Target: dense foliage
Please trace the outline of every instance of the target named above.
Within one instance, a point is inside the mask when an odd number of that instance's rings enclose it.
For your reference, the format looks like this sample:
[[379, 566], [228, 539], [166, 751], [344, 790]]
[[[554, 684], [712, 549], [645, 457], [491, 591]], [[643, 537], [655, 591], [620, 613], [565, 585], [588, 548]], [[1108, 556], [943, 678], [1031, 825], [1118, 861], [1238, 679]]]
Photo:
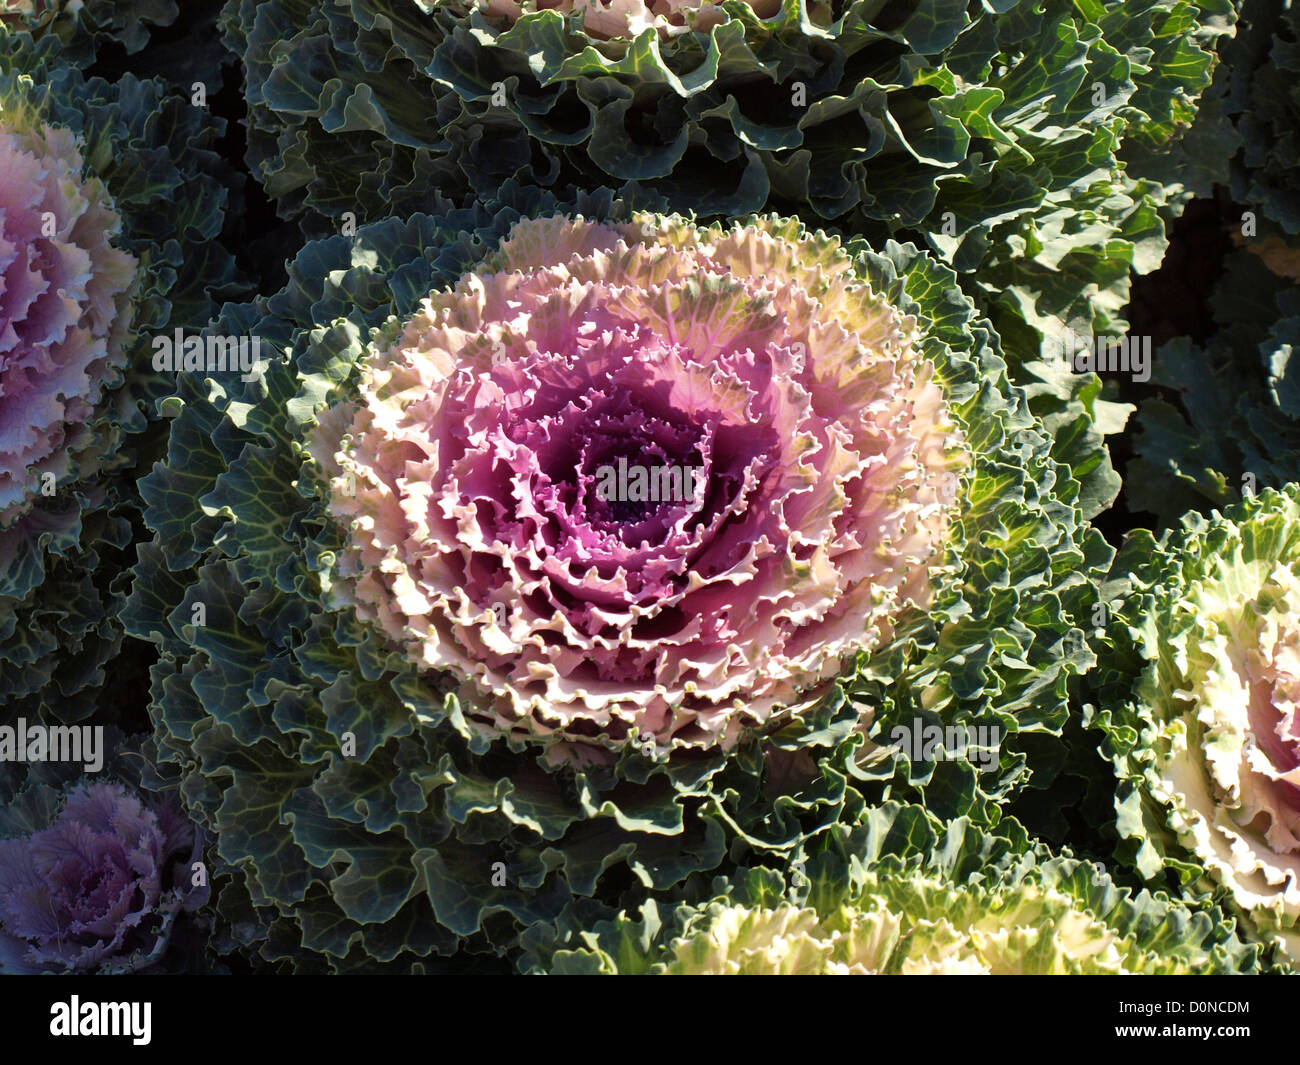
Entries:
[[152, 29], [171, 25], [177, 19], [180, 10], [175, 0], [20, 0], [5, 0], [0, 5], [0, 20], [15, 28], [25, 29], [39, 39], [47, 35], [56, 38], [63, 58], [83, 66], [94, 61], [100, 49], [108, 42], [113, 42], [129, 54], [137, 53], [146, 46]]
[[222, 232], [231, 171], [211, 149], [221, 126], [157, 81], [86, 79], [60, 59], [49, 37], [36, 46], [28, 36], [0, 28], [0, 150], [4, 175], [0, 198], [0, 267], [3, 271], [0, 409], [0, 725], [20, 717], [80, 721], [101, 709], [111, 717], [117, 709], [105, 695], [105, 664], [118, 654], [134, 495], [133, 470], [156, 401], [171, 385], [149, 369], [151, 337], [175, 329], [201, 329], [214, 309], [214, 292], [235, 293], [233, 259], [215, 240]]
[[[1096, 721], [1107, 733], [1106, 749], [1116, 763], [1119, 854], [1153, 881], [1167, 868], [1190, 891], [1208, 891], [1225, 898], [1286, 963], [1300, 958], [1300, 888], [1300, 828], [1295, 797], [1300, 780], [1300, 598], [1300, 489], [1291, 484], [1283, 493], [1271, 489], [1207, 520], [1191, 514], [1182, 528], [1153, 543], [1151, 536], [1134, 534], [1116, 564], [1127, 579], [1117, 615], [1116, 646], [1103, 668], [1103, 702]], [[1144, 662], [1133, 681], [1134, 667], [1125, 658]]]
[[1287, 0], [236, 0], [192, 11], [170, 0], [26, 0], [0, 5], [0, 973], [1245, 973], [1294, 971], [1300, 949], [1300, 397], [1290, 359], [1300, 337], [1296, 15]]
[[[219, 838], [220, 868], [247, 885], [223, 894], [231, 927], [259, 928], [266, 957], [287, 956], [289, 936], [350, 968], [449, 951], [457, 940], [415, 932], [437, 925], [496, 950], [573, 897], [617, 893], [632, 875], [656, 890], [719, 864], [728, 846], [794, 856], [808, 839], [888, 785], [925, 793], [936, 808], [995, 818], [997, 799], [1031, 770], [1013, 735], [1061, 731], [1069, 680], [1091, 661], [1076, 622], [1110, 552], [1081, 522], [1078, 486], [1006, 377], [993, 334], [965, 302], [949, 302], [953, 274], [909, 246], [846, 247], [774, 217], [710, 230], [588, 199], [584, 220], [532, 202], [381, 223], [306, 247], [279, 296], [223, 311], [220, 331], [253, 334], [279, 353], [263, 379], [200, 390], [186, 378], [174, 400], [170, 458], [141, 484], [158, 539], [142, 549], [128, 623], [164, 651], [153, 680], [157, 759]], [[591, 466], [631, 442], [645, 454], [696, 455], [711, 487], [700, 505], [604, 506], [591, 488]], [[951, 760], [889, 757], [888, 729], [916, 718], [1006, 737], [991, 759], [955, 749]], [[337, 907], [327, 930], [312, 915]]]
[[1227, 257], [1225, 273], [1212, 299], [1217, 329], [1203, 345], [1182, 337], [1167, 344], [1155, 355], [1152, 381], [1164, 393], [1144, 400], [1137, 423], [1136, 461], [1129, 466], [1128, 489], [1141, 508], [1157, 513], [1165, 525], [1174, 525], [1182, 513], [1224, 506], [1267, 487], [1279, 488], [1300, 478], [1300, 375], [1289, 365], [1293, 346], [1300, 340], [1300, 292], [1292, 282], [1276, 277], [1257, 254], [1242, 248]]
[[1099, 867], [1034, 846], [1016, 826], [990, 835], [962, 820], [935, 826], [920, 809], [886, 804], [861, 827], [833, 832], [828, 848], [787, 882], [770, 868], [747, 869], [732, 882], [716, 881], [706, 902], [683, 902], [670, 909], [648, 901], [638, 912], [607, 921], [562, 925], [559, 932], [536, 936], [536, 962], [543, 971], [568, 973], [768, 975], [965, 974], [1180, 974], [1242, 972], [1254, 969], [1254, 951], [1239, 941], [1220, 912], [1193, 912], [1162, 895], [1120, 890]]
[[628, 185], [658, 194], [667, 209], [728, 217], [769, 207], [802, 213], [810, 225], [832, 221], [879, 243], [889, 234], [920, 241], [958, 270], [971, 294], [1044, 332], [1066, 321], [1102, 332], [1118, 331], [1130, 268], [1154, 269], [1165, 244], [1159, 209], [1179, 189], [1127, 172], [1118, 154], [1126, 141], [1153, 154], [1166, 150], [1193, 118], [1195, 97], [1210, 82], [1214, 43], [1236, 16], [1227, 2], [1000, 3], [767, 0], [754, 6], [741, 2], [601, 5], [391, 0], [230, 0], [225, 17], [228, 45], [244, 60], [250, 116], [249, 163], [283, 207], [364, 221], [431, 208], [436, 196], [487, 195], [509, 177], [535, 184]]
[[1243, 205], [1257, 209], [1289, 239], [1300, 235], [1300, 207], [1297, 203], [1296, 157], [1300, 149], [1300, 90], [1296, 76], [1300, 71], [1300, 12], [1284, 0], [1251, 0], [1243, 5], [1241, 29], [1225, 50], [1230, 67], [1224, 111], [1233, 118], [1242, 143], [1232, 167], [1231, 184], [1234, 197]]

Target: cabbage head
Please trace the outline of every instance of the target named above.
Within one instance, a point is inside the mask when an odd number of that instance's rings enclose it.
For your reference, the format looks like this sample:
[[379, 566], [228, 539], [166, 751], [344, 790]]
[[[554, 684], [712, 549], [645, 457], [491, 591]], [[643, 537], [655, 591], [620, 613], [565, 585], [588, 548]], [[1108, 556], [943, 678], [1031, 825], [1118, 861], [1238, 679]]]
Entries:
[[190, 862], [199, 856], [194, 830], [178, 816], [169, 798], [143, 797], [119, 781], [82, 779], [61, 788], [30, 780], [0, 811], [0, 974], [158, 972], [173, 945], [173, 930], [208, 897], [206, 889], [194, 887]]
[[1106, 749], [1116, 766], [1119, 856], [1152, 881], [1172, 880], [1188, 897], [1211, 895], [1238, 913], [1253, 936], [1274, 950], [1276, 962], [1292, 965], [1300, 955], [1300, 585], [1300, 487], [1291, 484], [1281, 491], [1269, 489], [1208, 518], [1192, 515], [1157, 543], [1148, 533], [1134, 533], [1117, 560], [1117, 571], [1128, 579], [1111, 628], [1114, 642], [1098, 675], [1103, 685], [1094, 722], [1106, 732]]
[[[573, 904], [665, 890], [751, 852], [793, 859], [838, 820], [852, 821], [889, 788], [924, 797], [935, 809], [990, 822], [1065, 722], [1071, 682], [1093, 662], [1080, 626], [1111, 553], [1083, 518], [1080, 484], [1007, 376], [996, 335], [955, 286], [955, 274], [912, 246], [848, 244], [774, 215], [712, 225], [631, 210], [602, 192], [563, 203], [530, 189], [499, 202], [372, 224], [303, 248], [282, 293], [225, 307], [210, 334], [258, 338], [268, 365], [260, 376], [183, 374], [163, 409], [173, 419], [169, 455], [141, 484], [154, 541], [141, 547], [126, 624], [161, 652], [152, 680], [154, 783], [174, 783], [213, 840], [222, 952], [247, 949], [268, 965], [344, 971], [439, 969], [455, 951], [492, 956], [517, 952], [522, 932]], [[602, 492], [611, 470], [693, 470], [691, 491], [622, 490]], [[898, 728], [965, 737], [944, 747], [898, 740]]]
[[222, 127], [160, 82], [124, 77], [114, 84], [88, 79], [58, 58], [57, 40], [31, 38], [0, 25], [0, 310], [5, 326], [0, 339], [0, 724], [14, 719], [80, 721], [99, 711], [117, 713], [114, 683], [104, 669], [123, 641], [120, 614], [135, 514], [133, 471], [140, 454], [158, 443], [147, 431], [154, 402], [171, 388], [149, 366], [151, 336], [178, 328], [200, 330], [214, 310], [213, 294], [233, 282], [234, 264], [218, 240], [223, 230], [227, 169], [211, 148]]

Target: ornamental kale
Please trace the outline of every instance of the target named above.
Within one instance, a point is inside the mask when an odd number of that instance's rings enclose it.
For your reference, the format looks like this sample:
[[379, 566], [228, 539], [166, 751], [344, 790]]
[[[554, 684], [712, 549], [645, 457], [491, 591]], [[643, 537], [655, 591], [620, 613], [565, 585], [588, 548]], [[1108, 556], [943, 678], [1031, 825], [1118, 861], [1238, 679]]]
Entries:
[[0, 835], [12, 836], [14, 827], [26, 823], [27, 833], [15, 838], [0, 838], [0, 973], [127, 972], [156, 965], [165, 955], [177, 915], [205, 900], [206, 891], [191, 892], [189, 861], [197, 855], [193, 829], [164, 802], [152, 807], [119, 783], [83, 782], [60, 792], [43, 784], [26, 790], [0, 816]]
[[508, 177], [547, 187], [616, 185], [655, 192], [666, 208], [710, 218], [772, 208], [865, 235], [879, 247], [889, 235], [922, 242], [956, 269], [981, 304], [1046, 332], [1059, 320], [1081, 331], [1119, 332], [1130, 269], [1154, 269], [1165, 246], [1159, 208], [1180, 189], [1128, 171], [1118, 155], [1126, 142], [1158, 158], [1191, 123], [1196, 97], [1211, 81], [1214, 40], [1231, 27], [1236, 12], [1226, 0], [962, 3], [932, 0], [903, 5], [795, 0], [598, 4], [447, 0], [231, 0], [224, 13], [228, 44], [246, 65], [250, 165], [289, 214], [307, 207], [336, 219], [361, 222], [438, 207], [438, 197], [490, 196]]
[[1294, 965], [1300, 955], [1300, 686], [1300, 490], [1292, 484], [1283, 491], [1268, 490], [1206, 520], [1194, 514], [1156, 543], [1148, 534], [1135, 534], [1117, 560], [1117, 573], [1126, 577], [1112, 630], [1114, 642], [1104, 661], [1094, 724], [1103, 730], [1118, 779], [1115, 802], [1121, 839], [1119, 855], [1149, 879], [1161, 881], [1166, 870], [1189, 896], [1213, 894], [1241, 916], [1245, 929], [1276, 952], [1276, 961]]
[[1224, 111], [1233, 118], [1241, 140], [1241, 150], [1232, 161], [1231, 188], [1238, 203], [1257, 209], [1289, 239], [1300, 235], [1299, 188], [1297, 170], [1300, 165], [1300, 86], [1296, 85], [1300, 66], [1300, 12], [1284, 0], [1248, 0], [1242, 4], [1241, 26], [1224, 57], [1231, 63]]
[[180, 10], [175, 0], [0, 0], [0, 20], [17, 29], [25, 29], [38, 39], [48, 35], [58, 41], [61, 58], [82, 67], [90, 65], [105, 44], [111, 42], [133, 55], [148, 45], [151, 29], [169, 26], [177, 19]]
[[[153, 761], [160, 780], [180, 782], [192, 816], [215, 834], [222, 948], [309, 970], [440, 969], [451, 952], [514, 953], [522, 931], [580, 899], [616, 899], [628, 881], [659, 892], [749, 851], [790, 857], [887, 788], [925, 796], [935, 809], [995, 820], [1001, 798], [1031, 771], [1019, 733], [1059, 734], [1071, 679], [1092, 662], [1079, 625], [1111, 553], [1082, 520], [1079, 485], [1008, 380], [995, 335], [955, 287], [955, 275], [912, 247], [889, 243], [881, 254], [769, 217], [704, 228], [675, 216], [635, 214], [599, 195], [564, 204], [524, 191], [505, 203], [379, 223], [304, 248], [278, 296], [224, 309], [213, 333], [257, 336], [273, 357], [263, 379], [177, 382], [169, 457], [141, 484], [156, 541], [141, 548], [127, 626], [162, 652], [153, 674]], [[999, 736], [991, 757], [916, 758], [890, 741], [890, 729], [922, 718]], [[634, 469], [693, 471], [691, 495], [636, 491]]]
[[[356, 400], [327, 410], [309, 451], [331, 476], [329, 511], [349, 532], [344, 553], [321, 575], [332, 601], [377, 624], [418, 669], [451, 670], [463, 678], [460, 701], [493, 732], [662, 748], [734, 746], [743, 731], [788, 721], [857, 655], [889, 644], [898, 628], [928, 609], [969, 454], [915, 326], [863, 282], [836, 243], [774, 218], [727, 230], [644, 216], [616, 227], [553, 216], [520, 222], [480, 268], [434, 296], [365, 359]], [[630, 465], [650, 482], [614, 493], [614, 472]], [[699, 476], [691, 495], [672, 487], [683, 469]]]
[[609, 921], [563, 921], [531, 936], [533, 970], [558, 973], [771, 975], [784, 974], [1036, 974], [1178, 974], [1252, 971], [1256, 949], [1241, 943], [1220, 911], [1188, 908], [1159, 894], [1120, 890], [1099, 866], [1050, 853], [1011, 821], [991, 835], [961, 819], [933, 828], [921, 809], [887, 804], [874, 811], [871, 822], [851, 830], [839, 826], [815, 860], [795, 869], [789, 883], [772, 869], [754, 868], [715, 882], [699, 902], [645, 903], [637, 914], [624, 913]]
[[1224, 275], [1212, 299], [1218, 328], [1203, 346], [1179, 337], [1156, 351], [1152, 381], [1162, 392], [1143, 401], [1138, 412], [1134, 459], [1125, 471], [1132, 507], [1157, 513], [1163, 526], [1175, 525], [1182, 513], [1226, 506], [1268, 487], [1279, 488], [1300, 479], [1300, 371], [1290, 366], [1293, 348], [1300, 342], [1300, 290], [1274, 275], [1252, 250], [1236, 249], [1226, 258]]
[[167, 391], [166, 383], [140, 370], [152, 330], [202, 327], [214, 308], [212, 295], [234, 280], [232, 258], [215, 239], [222, 231], [228, 169], [210, 149], [221, 126], [157, 82], [125, 77], [113, 85], [84, 77], [57, 58], [54, 38], [37, 43], [0, 25], [0, 262], [4, 329], [0, 336], [0, 720], [52, 718], [71, 722], [116, 710], [104, 693], [104, 666], [120, 648], [124, 559], [119, 555], [131, 540], [132, 471], [154, 401]]
[[0, 973], [1245, 973], [1295, 970], [1300, 948], [1300, 400], [1290, 357], [1300, 338], [1294, 185], [1296, 17], [1284, 0], [233, 0], [198, 11], [171, 0], [0, 0]]
[[110, 243], [122, 228], [104, 184], [97, 177], [82, 181], [84, 161], [73, 133], [44, 123], [19, 101], [10, 101], [0, 138], [0, 219], [0, 263], [5, 281], [0, 310], [8, 326], [0, 343], [5, 368], [0, 383], [0, 431], [4, 444], [0, 466], [0, 527], [10, 528], [40, 497], [42, 483], [67, 482], [72, 471], [92, 474], [103, 457], [90, 419], [106, 391], [121, 384], [126, 363], [125, 342], [130, 326], [130, 291], [135, 285], [138, 259]]

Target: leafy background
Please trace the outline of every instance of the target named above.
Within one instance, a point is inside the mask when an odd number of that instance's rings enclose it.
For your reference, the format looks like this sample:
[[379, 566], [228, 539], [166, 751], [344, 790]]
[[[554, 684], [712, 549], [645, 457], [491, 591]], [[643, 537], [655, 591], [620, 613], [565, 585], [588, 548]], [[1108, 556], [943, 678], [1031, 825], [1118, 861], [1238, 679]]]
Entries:
[[[1224, 159], [1234, 133], [1230, 118], [1248, 110], [1251, 87], [1230, 82], [1232, 60], [1246, 64], [1261, 48], [1257, 34], [1242, 38], [1237, 54], [1224, 45], [1225, 63], [1192, 131], [1177, 148], [1186, 190], [1157, 205], [1166, 219], [1168, 245], [1157, 269], [1127, 272], [1127, 303], [1114, 309], [1132, 336], [1151, 336], [1158, 351], [1152, 381], [1140, 384], [1120, 375], [1108, 382], [1104, 401], [1132, 406], [1137, 412], [1122, 431], [1108, 435], [1111, 460], [1124, 485], [1113, 503], [1092, 521], [1114, 549], [1132, 529], [1166, 530], [1188, 508], [1206, 511], [1237, 499], [1243, 471], [1252, 471], [1266, 484], [1284, 480], [1300, 454], [1300, 397], [1278, 368], [1259, 364], [1257, 349], [1300, 342], [1300, 311], [1284, 239], [1294, 232], [1294, 199], [1277, 198], [1250, 176], [1263, 165], [1286, 170], [1284, 161], [1258, 159], [1259, 149], [1236, 142], [1232, 166], [1196, 171], [1189, 159], [1210, 159], [1197, 145], [1214, 145]], [[243, 71], [233, 54], [218, 45], [219, 9], [207, 6], [199, 18], [152, 26], [145, 41], [101, 34], [78, 52], [87, 75], [115, 80], [125, 72], [163, 76], [180, 86], [206, 82], [210, 112], [226, 124], [214, 150], [242, 174], [242, 207], [221, 238], [261, 296], [272, 296], [289, 280], [285, 267], [304, 239], [303, 219], [281, 217], [282, 207], [262, 188], [263, 173], [249, 166], [249, 110]], [[1005, 809], [1038, 838], [1083, 857], [1110, 862], [1117, 842], [1112, 771], [1099, 750], [1100, 738], [1073, 718], [1066, 724], [1066, 744], [1032, 753], [1046, 769]], [[150, 733], [150, 673], [160, 670], [158, 645], [127, 635], [111, 674], [117, 723], [128, 733]], [[1252, 251], [1240, 237], [1242, 214], [1263, 202], [1282, 208]], [[1159, 169], [1156, 128], [1145, 146], [1140, 139], [1127, 148], [1130, 166]], [[507, 971], [513, 966], [485, 952], [472, 963], [488, 971]], [[1110, 869], [1117, 883], [1141, 886], [1136, 874], [1119, 865]], [[1208, 392], [1188, 383], [1216, 377], [1227, 384]], [[320, 937], [348, 938], [348, 928], [317, 928]], [[233, 950], [224, 960], [236, 971], [251, 964]], [[307, 218], [307, 234], [322, 232], [320, 218]], [[1285, 95], [1285, 86], [1263, 86], [1253, 91]], [[1245, 136], [1278, 138], [1246, 125]], [[1040, 414], [1051, 411], [1051, 395], [1039, 399]], [[1168, 465], [1176, 458], [1184, 473], [1171, 477]], [[1211, 48], [1221, 25], [1203, 41]]]

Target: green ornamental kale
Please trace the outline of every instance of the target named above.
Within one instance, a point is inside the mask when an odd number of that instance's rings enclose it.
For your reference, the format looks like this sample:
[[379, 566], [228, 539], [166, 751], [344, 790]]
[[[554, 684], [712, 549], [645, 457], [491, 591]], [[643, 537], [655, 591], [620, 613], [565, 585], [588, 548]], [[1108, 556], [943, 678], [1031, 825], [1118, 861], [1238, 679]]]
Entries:
[[228, 44], [246, 65], [250, 166], [289, 215], [308, 207], [346, 225], [437, 207], [436, 197], [490, 196], [508, 177], [546, 187], [611, 185], [653, 191], [666, 209], [717, 218], [769, 208], [842, 227], [879, 245], [890, 235], [921, 242], [957, 270], [971, 295], [1042, 333], [1068, 322], [1077, 332], [1121, 332], [1130, 269], [1153, 270], [1166, 247], [1160, 208], [1179, 186], [1153, 181], [1119, 161], [1122, 146], [1158, 159], [1191, 123], [1197, 96], [1211, 80], [1214, 39], [1231, 28], [1235, 13], [1228, 0], [1089, 1], [789, 0], [517, 4], [510, 0], [231, 0], [224, 13]]
[[210, 106], [206, 95], [219, 93], [223, 80], [222, 66], [233, 61], [222, 43], [217, 21], [221, 6], [190, 0], [178, 5], [177, 0], [0, 0], [0, 21], [17, 30], [24, 30], [38, 41], [49, 39], [56, 45], [61, 60], [77, 66], [87, 74], [114, 81], [126, 73], [141, 79], [159, 77], [187, 92], [196, 108]]
[[1296, 207], [1300, 102], [1293, 73], [1297, 63], [1297, 15], [1291, 5], [1272, 0], [1244, 3], [1236, 36], [1220, 43], [1223, 64], [1206, 102], [1210, 126], [1229, 121], [1231, 136], [1204, 154], [1215, 180], [1228, 185], [1243, 214], [1233, 221], [1233, 237], [1242, 247], [1228, 254], [1211, 300], [1215, 331], [1200, 345], [1185, 337], [1172, 340], [1155, 352], [1151, 384], [1160, 390], [1139, 404], [1133, 458], [1124, 476], [1130, 509], [1154, 512], [1164, 527], [1173, 527], [1185, 511], [1227, 506], [1267, 487], [1279, 487], [1300, 480], [1300, 377], [1289, 362], [1300, 335], [1300, 254], [1293, 245], [1300, 223]]
[[[220, 953], [246, 950], [262, 964], [316, 971], [439, 970], [451, 954], [515, 954], [527, 927], [554, 921], [575, 901], [619, 909], [755, 854], [797, 860], [836, 821], [852, 822], [889, 789], [922, 798], [936, 812], [994, 822], [1003, 799], [1032, 772], [1025, 753], [1062, 730], [1071, 680], [1092, 663], [1080, 628], [1111, 552], [1084, 520], [1081, 484], [1007, 377], [995, 333], [957, 289], [953, 272], [908, 244], [873, 251], [771, 216], [706, 227], [677, 216], [634, 213], [602, 192], [567, 201], [508, 186], [501, 202], [374, 223], [303, 248], [281, 293], [224, 309], [205, 340], [259, 345], [258, 373], [214, 372], [197, 357], [163, 408], [173, 420], [168, 459], [141, 482], [154, 541], [141, 548], [126, 625], [161, 651], [152, 678], [154, 784], [176, 783], [192, 817], [210, 833]], [[609, 470], [650, 466], [698, 472], [689, 495], [605, 492]]]
[[15, 29], [25, 29], [38, 39], [48, 36], [57, 40], [63, 60], [85, 67], [93, 62], [102, 48], [110, 42], [131, 55], [137, 54], [149, 44], [151, 30], [172, 25], [181, 13], [176, 0], [0, 0], [0, 20]]
[[1164, 527], [1175, 526], [1182, 513], [1222, 507], [1269, 487], [1279, 488], [1300, 479], [1300, 369], [1290, 366], [1293, 348], [1300, 343], [1300, 290], [1276, 277], [1253, 252], [1239, 248], [1228, 255], [1223, 276], [1211, 300], [1218, 329], [1203, 346], [1179, 337], [1155, 351], [1151, 383], [1162, 390], [1141, 403], [1136, 421], [1135, 456], [1127, 468], [1125, 481], [1130, 509], [1155, 512]]
[[602, 920], [592, 913], [575, 914], [530, 934], [526, 971], [562, 974], [873, 975], [977, 974], [1006, 975], [1243, 973], [1256, 971], [1256, 949], [1240, 942], [1229, 919], [1213, 908], [1192, 909], [1161, 894], [1123, 890], [1097, 865], [1054, 854], [1029, 840], [1017, 822], [1006, 821], [992, 834], [962, 819], [938, 824], [923, 808], [887, 803], [859, 827], [836, 826], [815, 858], [795, 868], [788, 881], [768, 867], [744, 869], [685, 900], [650, 900], [636, 910]]
[[1231, 188], [1234, 199], [1243, 206], [1258, 210], [1288, 238], [1300, 235], [1300, 22], [1300, 12], [1287, 0], [1244, 0], [1238, 33], [1230, 46], [1224, 48], [1224, 60], [1229, 72], [1223, 110], [1234, 119], [1242, 147], [1231, 163]]
[[[1261, 255], [1275, 272], [1293, 279], [1300, 279], [1300, 252], [1293, 246], [1300, 227], [1297, 174], [1300, 169], [1300, 94], [1295, 77], [1300, 68], [1300, 15], [1288, 0], [1237, 0], [1235, 32], [1219, 36], [1213, 83], [1201, 96], [1193, 124], [1174, 144], [1155, 151], [1129, 143], [1122, 150], [1131, 172], [1166, 184], [1181, 183], [1186, 191], [1169, 199], [1170, 206], [1181, 206], [1188, 191], [1203, 197], [1212, 196], [1215, 185], [1228, 189], [1242, 213], [1234, 222], [1234, 238]], [[1216, 47], [1212, 39], [1205, 39], [1205, 47]]]

